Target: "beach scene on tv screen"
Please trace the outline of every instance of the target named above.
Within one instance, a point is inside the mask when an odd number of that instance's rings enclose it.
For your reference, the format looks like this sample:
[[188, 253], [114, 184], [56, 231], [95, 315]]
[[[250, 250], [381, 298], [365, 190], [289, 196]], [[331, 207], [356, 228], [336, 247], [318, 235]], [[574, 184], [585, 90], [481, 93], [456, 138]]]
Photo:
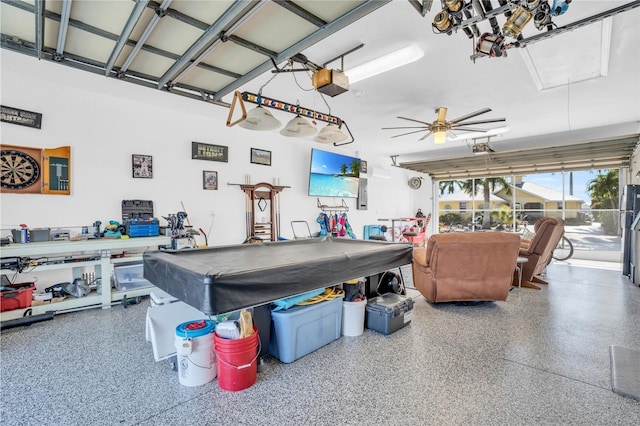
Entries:
[[313, 149], [312, 155], [309, 191], [309, 195], [314, 196], [327, 196], [357, 198], [358, 194], [360, 167], [360, 160], [356, 158], [339, 154]]

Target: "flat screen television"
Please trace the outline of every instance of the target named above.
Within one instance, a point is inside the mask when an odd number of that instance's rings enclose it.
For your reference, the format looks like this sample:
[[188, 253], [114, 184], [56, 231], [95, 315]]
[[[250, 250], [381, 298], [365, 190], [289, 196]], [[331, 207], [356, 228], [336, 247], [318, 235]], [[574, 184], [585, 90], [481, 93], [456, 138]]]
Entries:
[[358, 194], [360, 169], [360, 159], [336, 153], [319, 150], [314, 148], [311, 154], [311, 161], [309, 185], [309, 196], [357, 198]]

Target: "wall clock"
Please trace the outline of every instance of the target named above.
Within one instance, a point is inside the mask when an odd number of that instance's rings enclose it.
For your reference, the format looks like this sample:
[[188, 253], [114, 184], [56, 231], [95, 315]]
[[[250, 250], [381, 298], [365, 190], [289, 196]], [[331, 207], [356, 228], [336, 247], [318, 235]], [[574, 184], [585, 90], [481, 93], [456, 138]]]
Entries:
[[1, 166], [1, 184], [2, 188], [17, 190], [29, 187], [35, 184], [40, 176], [41, 170], [37, 160], [25, 152], [14, 150], [3, 150], [0, 152]]

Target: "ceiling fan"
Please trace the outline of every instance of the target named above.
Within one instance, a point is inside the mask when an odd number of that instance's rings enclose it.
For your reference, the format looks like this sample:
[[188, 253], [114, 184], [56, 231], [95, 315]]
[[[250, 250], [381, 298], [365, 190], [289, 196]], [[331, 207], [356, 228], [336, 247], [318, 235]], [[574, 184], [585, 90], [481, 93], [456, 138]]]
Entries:
[[396, 117], [400, 119], [421, 123], [423, 126], [387, 127], [382, 130], [399, 129], [419, 129], [412, 131], [392, 136], [392, 138], [427, 131], [425, 135], [418, 140], [423, 140], [432, 133], [434, 134], [434, 143], [440, 144], [445, 142], [448, 131], [458, 130], [472, 132], [479, 132], [483, 133], [489, 130], [475, 127], [466, 127], [469, 126], [506, 121], [506, 118], [501, 118], [481, 120], [467, 121], [466, 120], [491, 111], [491, 108], [485, 108], [457, 118], [449, 121], [446, 120], [447, 107], [438, 107], [435, 111], [437, 115], [437, 120], [431, 123], [415, 119], [404, 117]]

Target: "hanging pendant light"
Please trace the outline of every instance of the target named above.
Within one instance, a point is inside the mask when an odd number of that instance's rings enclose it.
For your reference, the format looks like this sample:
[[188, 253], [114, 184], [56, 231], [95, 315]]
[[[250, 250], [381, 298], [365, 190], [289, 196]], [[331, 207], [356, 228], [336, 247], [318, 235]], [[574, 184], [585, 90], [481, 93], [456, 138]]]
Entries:
[[333, 124], [329, 124], [321, 130], [314, 138], [313, 140], [317, 142], [329, 144], [332, 143], [337, 143], [346, 141], [348, 138], [340, 129], [337, 125]]
[[246, 129], [260, 131], [276, 129], [281, 126], [281, 122], [272, 115], [267, 109], [257, 106], [257, 107], [248, 112], [246, 119], [239, 123], [239, 126]]
[[317, 131], [315, 127], [310, 124], [309, 121], [299, 115], [298, 115], [291, 120], [290, 120], [284, 128], [279, 133], [283, 135], [289, 137], [305, 137], [314, 135]]

